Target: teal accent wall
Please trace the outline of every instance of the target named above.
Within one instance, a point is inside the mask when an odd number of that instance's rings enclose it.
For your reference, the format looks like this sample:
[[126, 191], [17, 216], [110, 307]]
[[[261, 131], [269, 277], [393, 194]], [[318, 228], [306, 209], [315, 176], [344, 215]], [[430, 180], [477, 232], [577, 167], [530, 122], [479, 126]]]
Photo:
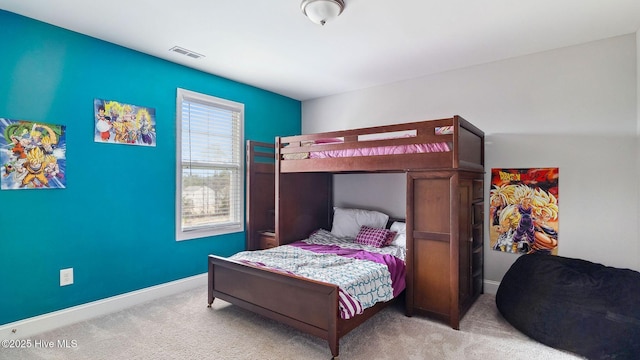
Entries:
[[[207, 254], [227, 256], [244, 249], [244, 232], [180, 242], [175, 241], [174, 210], [175, 201], [176, 91], [178, 87], [219, 97], [245, 104], [245, 139], [272, 141], [276, 135], [293, 135], [301, 132], [301, 105], [299, 101], [179, 65], [93, 38], [0, 10], [0, 118], [34, 121], [66, 125], [67, 150], [66, 189], [1, 190], [0, 198], [0, 325], [81, 304], [207, 272]], [[94, 143], [93, 98], [112, 100], [156, 109], [157, 147]], [[59, 270], [74, 267], [74, 285], [59, 287]]]

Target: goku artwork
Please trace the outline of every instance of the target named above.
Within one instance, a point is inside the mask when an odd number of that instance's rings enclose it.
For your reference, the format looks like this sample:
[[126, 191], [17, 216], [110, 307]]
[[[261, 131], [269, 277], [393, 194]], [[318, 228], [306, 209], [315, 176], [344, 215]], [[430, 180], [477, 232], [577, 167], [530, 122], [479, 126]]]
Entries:
[[149, 146], [156, 146], [155, 113], [155, 109], [120, 103], [116, 101], [112, 101], [100, 99], [94, 99], [95, 123], [94, 141], [99, 142], [134, 145]]
[[508, 169], [497, 169], [493, 168], [491, 176], [490, 205], [490, 216], [489, 220], [490, 230], [490, 244], [493, 250], [521, 254], [536, 252], [557, 255], [558, 239], [558, 168]]
[[0, 119], [0, 190], [15, 189], [58, 188], [65, 188], [66, 149], [65, 126], [21, 120]]

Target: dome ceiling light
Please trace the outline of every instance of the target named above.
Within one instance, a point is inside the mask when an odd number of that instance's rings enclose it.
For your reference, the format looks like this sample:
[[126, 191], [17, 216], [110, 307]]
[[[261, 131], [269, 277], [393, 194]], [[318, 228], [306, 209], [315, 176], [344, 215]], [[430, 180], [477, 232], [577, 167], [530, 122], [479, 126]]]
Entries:
[[344, 9], [345, 5], [343, 0], [303, 0], [301, 4], [301, 10], [312, 22], [324, 26], [326, 22], [329, 22], [338, 17]]

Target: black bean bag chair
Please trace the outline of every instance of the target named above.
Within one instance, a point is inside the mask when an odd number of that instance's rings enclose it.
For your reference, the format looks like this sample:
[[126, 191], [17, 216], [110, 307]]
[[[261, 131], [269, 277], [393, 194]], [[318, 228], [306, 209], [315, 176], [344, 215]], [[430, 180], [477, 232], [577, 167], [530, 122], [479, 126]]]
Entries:
[[519, 257], [504, 276], [496, 294], [496, 305], [503, 317], [517, 329], [531, 338], [551, 347], [572, 352], [590, 359], [640, 359], [640, 273], [632, 270], [609, 267], [583, 260], [550, 255], [528, 254]]

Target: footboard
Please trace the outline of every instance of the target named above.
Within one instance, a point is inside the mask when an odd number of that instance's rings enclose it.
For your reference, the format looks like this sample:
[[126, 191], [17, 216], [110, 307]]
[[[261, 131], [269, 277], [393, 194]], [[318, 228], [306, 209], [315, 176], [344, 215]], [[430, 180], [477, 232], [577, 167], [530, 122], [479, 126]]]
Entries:
[[324, 339], [328, 341], [332, 356], [337, 357], [339, 349], [339, 333], [338, 286], [266, 269], [254, 267], [243, 263], [209, 254], [208, 269], [208, 300], [209, 306], [218, 298], [293, 327], [299, 330]]

